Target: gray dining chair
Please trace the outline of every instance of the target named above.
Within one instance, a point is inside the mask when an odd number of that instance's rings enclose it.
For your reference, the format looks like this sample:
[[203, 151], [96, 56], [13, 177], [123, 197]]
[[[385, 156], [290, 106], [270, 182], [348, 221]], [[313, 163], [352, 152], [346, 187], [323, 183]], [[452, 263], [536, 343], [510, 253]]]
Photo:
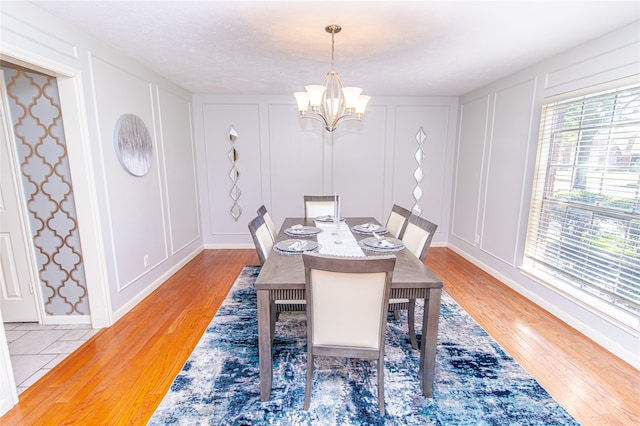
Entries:
[[315, 254], [302, 254], [305, 271], [305, 287], [307, 302], [307, 371], [305, 389], [304, 409], [309, 410], [314, 367], [314, 357], [323, 356], [357, 358], [377, 360], [378, 398], [380, 415], [384, 416], [384, 356], [387, 310], [392, 278], [396, 260], [394, 256], [375, 256], [349, 259]]
[[[385, 226], [391, 235], [396, 238], [402, 238], [403, 234], [408, 222], [408, 220], [411, 215], [411, 211], [396, 204], [394, 204], [388, 218]], [[394, 303], [390, 306], [389, 311], [393, 312], [395, 319], [399, 320], [399, 313], [398, 311], [403, 305], [399, 303]], [[408, 306], [404, 309], [408, 309]]]
[[277, 233], [274, 223], [270, 215], [265, 206], [266, 205], [261, 205], [257, 210], [257, 214], [263, 216], [266, 224], [271, 234], [273, 240], [275, 241]]
[[[268, 228], [264, 215], [259, 215], [250, 222], [248, 226], [259, 258], [260, 264], [263, 265], [271, 252], [275, 242], [274, 238]], [[302, 299], [273, 300], [271, 307], [271, 322], [272, 336], [275, 324], [279, 317], [280, 313], [285, 312], [304, 312], [306, 309], [306, 300]]]
[[429, 249], [434, 235], [437, 229], [438, 225], [431, 222], [419, 216], [412, 214], [409, 218], [408, 222], [402, 237], [401, 238], [406, 248], [409, 250], [424, 263]]
[[[333, 216], [335, 213], [335, 206], [336, 196], [332, 195], [313, 196], [309, 195], [305, 195], [304, 198], [305, 218], [313, 218], [321, 216]], [[337, 195], [338, 203], [341, 197]]]
[[259, 259], [261, 265], [263, 265], [272, 249], [274, 244], [274, 239], [266, 223], [263, 215], [257, 215], [248, 225]]
[[394, 204], [388, 218], [385, 226], [391, 235], [392, 235], [396, 238], [401, 238], [407, 225], [408, 219], [412, 213], [410, 211], [396, 204]]
[[[406, 249], [412, 252], [420, 261], [424, 263], [432, 240], [438, 226], [428, 220], [411, 213], [401, 239]], [[411, 344], [414, 349], [418, 349], [417, 340], [415, 330], [415, 299], [391, 299], [389, 303], [389, 310], [393, 312], [397, 316], [398, 311], [403, 310], [407, 310], [408, 327]]]

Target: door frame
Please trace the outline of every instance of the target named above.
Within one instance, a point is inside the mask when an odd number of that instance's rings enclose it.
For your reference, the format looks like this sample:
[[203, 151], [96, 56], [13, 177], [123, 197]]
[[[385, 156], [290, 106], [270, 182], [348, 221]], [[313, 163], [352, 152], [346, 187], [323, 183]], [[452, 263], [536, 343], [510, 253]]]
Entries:
[[[86, 105], [81, 71], [26, 50], [11, 45], [3, 41], [0, 45], [0, 59], [18, 65], [56, 77], [58, 84], [70, 170], [74, 188], [74, 195], [80, 240], [82, 247], [92, 328], [102, 328], [112, 326], [114, 319], [109, 290], [109, 284], [101, 225], [96, 183]], [[14, 383], [13, 392], [17, 392], [15, 388], [15, 377], [9, 360], [0, 363], [0, 377], [8, 377], [10, 382]], [[8, 353], [8, 343], [0, 341], [0, 351]]]
[[63, 64], [10, 45], [3, 44], [0, 53], [0, 59], [30, 69], [56, 77], [61, 105], [70, 171], [72, 180], [80, 240], [82, 248], [92, 328], [101, 328], [111, 326], [114, 320], [108, 283], [109, 283], [101, 226], [97, 187], [90, 141], [90, 134], [81, 71]]

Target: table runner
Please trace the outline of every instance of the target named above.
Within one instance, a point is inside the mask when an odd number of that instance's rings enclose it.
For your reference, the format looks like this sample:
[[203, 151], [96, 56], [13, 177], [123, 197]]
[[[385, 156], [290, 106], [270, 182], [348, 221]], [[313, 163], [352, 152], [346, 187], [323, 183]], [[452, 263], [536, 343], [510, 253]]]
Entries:
[[321, 245], [319, 252], [321, 254], [338, 256], [361, 257], [366, 257], [352, 233], [350, 228], [345, 221], [340, 222], [339, 224], [315, 221], [315, 226], [324, 230], [317, 235], [317, 240]]

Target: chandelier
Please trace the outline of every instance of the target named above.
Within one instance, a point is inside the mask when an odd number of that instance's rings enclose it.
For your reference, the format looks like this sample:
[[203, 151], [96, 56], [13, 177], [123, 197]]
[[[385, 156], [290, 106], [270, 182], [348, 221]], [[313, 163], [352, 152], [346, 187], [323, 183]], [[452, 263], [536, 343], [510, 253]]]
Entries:
[[322, 85], [305, 85], [305, 92], [298, 92], [294, 93], [298, 106], [300, 117], [312, 118], [322, 122], [327, 131], [333, 132], [340, 123], [348, 120], [361, 119], [364, 114], [366, 106], [371, 97], [365, 95], [361, 95], [362, 89], [357, 87], [343, 87], [342, 82], [334, 68], [334, 54], [335, 34], [341, 31], [341, 25], [329, 25], [325, 29], [332, 37], [331, 52], [331, 67]]

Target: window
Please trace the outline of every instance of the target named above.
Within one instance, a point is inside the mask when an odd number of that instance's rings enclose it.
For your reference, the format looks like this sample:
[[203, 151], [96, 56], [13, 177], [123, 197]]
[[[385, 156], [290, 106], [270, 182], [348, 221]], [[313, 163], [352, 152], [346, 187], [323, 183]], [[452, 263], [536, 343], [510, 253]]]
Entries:
[[549, 102], [543, 106], [540, 130], [539, 147], [533, 191], [526, 255], [535, 275], [537, 271], [552, 275], [575, 288], [595, 296], [609, 308], [615, 307], [637, 316], [640, 310], [640, 85], [635, 85]]

